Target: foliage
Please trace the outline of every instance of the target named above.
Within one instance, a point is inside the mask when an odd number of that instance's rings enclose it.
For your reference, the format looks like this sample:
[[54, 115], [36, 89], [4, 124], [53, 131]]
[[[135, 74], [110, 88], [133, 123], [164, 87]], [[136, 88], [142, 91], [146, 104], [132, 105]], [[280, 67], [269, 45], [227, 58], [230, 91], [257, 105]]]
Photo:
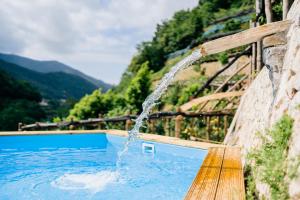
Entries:
[[44, 118], [44, 112], [37, 102], [35, 102], [23, 99], [19, 99], [21, 100], [15, 100], [7, 104], [6, 103], [4, 108], [0, 110], [0, 119], [1, 125], [0, 130], [6, 130], [4, 131], [13, 130], [17, 130], [18, 128], [18, 123], [21, 122], [26, 124], [29, 123], [33, 123], [40, 120], [40, 119]]
[[229, 59], [228, 54], [224, 52], [225, 53], [222, 53], [220, 54], [218, 59], [219, 61], [219, 63], [220, 61], [222, 65], [224, 65], [228, 63]]
[[162, 101], [164, 104], [173, 105], [177, 105], [178, 103], [178, 101], [181, 95], [182, 87], [180, 84], [176, 83], [173, 86], [169, 87], [168, 91], [167, 91], [166, 95], [163, 96]]
[[0, 70], [0, 130], [10, 131], [18, 129], [18, 122], [27, 123], [32, 123], [40, 120], [44, 118], [45, 114], [39, 104], [41, 100], [41, 96], [36, 89], [26, 82], [22, 81], [18, 81], [10, 76], [5, 72]]
[[70, 112], [68, 119], [78, 120], [81, 119], [94, 118], [98, 117], [99, 114], [104, 114], [108, 112], [113, 106], [113, 100], [109, 94], [112, 92], [108, 91], [107, 94], [103, 94], [100, 90], [95, 90], [91, 95], [87, 95], [80, 100], [74, 107]]
[[[288, 148], [289, 140], [292, 133], [293, 123], [293, 119], [285, 114], [275, 125], [272, 130], [269, 130], [265, 136], [261, 135], [261, 138], [263, 142], [261, 148], [258, 148], [251, 151], [248, 156], [252, 169], [251, 168], [252, 173], [251, 175], [256, 179], [257, 179], [268, 185], [270, 189], [271, 197], [273, 199], [280, 200], [289, 199], [286, 176], [290, 167], [293, 168], [295, 167], [288, 166], [287, 152]], [[253, 193], [253, 186], [248, 189], [249, 193]], [[298, 168], [298, 164], [295, 166]]]
[[133, 79], [130, 84], [130, 85], [127, 90], [125, 96], [129, 107], [136, 111], [140, 112], [142, 109], [142, 104], [150, 92], [151, 81], [150, 80], [151, 73], [149, 70], [148, 65], [148, 61], [141, 66], [141, 67], [137, 74]]
[[241, 27], [241, 22], [240, 22], [236, 20], [232, 19], [228, 21], [225, 23], [225, 26], [223, 30], [225, 32], [233, 31], [235, 30], [239, 30]]
[[91, 95], [87, 95], [80, 100], [71, 110], [69, 115], [67, 119], [70, 120], [72, 119], [75, 120], [91, 118], [98, 118], [99, 114], [108, 116], [112, 116], [123, 115], [127, 112], [140, 112], [142, 108], [142, 104], [144, 100], [150, 92], [150, 78], [151, 74], [148, 67], [148, 63], [144, 63], [133, 80], [130, 83], [124, 95], [115, 90], [110, 90], [105, 93], [102, 93], [101, 90], [95, 90]]
[[282, 1], [280, 0], [275, 0], [273, 4], [272, 3], [272, 8], [274, 21], [278, 21], [282, 20]]
[[245, 178], [246, 195], [246, 199], [249, 200], [256, 200], [258, 195], [256, 193], [256, 185], [255, 180], [253, 176], [251, 171], [251, 167], [248, 165], [246, 165], [244, 170]]
[[59, 117], [54, 117], [52, 121], [55, 123], [63, 122], [61, 121], [63, 120]]
[[68, 98], [65, 100], [59, 100], [53, 99], [47, 100], [47, 106], [44, 106], [44, 109], [46, 113], [48, 122], [49, 121], [53, 121], [53, 119], [57, 117], [61, 119], [62, 120], [68, 116], [70, 109], [72, 109], [75, 104], [78, 101], [72, 98]]
[[165, 64], [164, 67], [160, 70], [152, 74], [152, 81], [156, 81], [161, 79], [168, 71], [170, 71], [171, 68], [187, 56], [191, 54], [192, 51], [188, 51], [188, 52], [184, 54], [171, 59], [168, 59]]
[[19, 99], [20, 97], [28, 100], [37, 102], [41, 101], [41, 95], [37, 92], [38, 91], [34, 88], [28, 83], [24, 81], [18, 81], [14, 79], [5, 72], [1, 70], [0, 71], [0, 94], [1, 100], [8, 98], [11, 99]]
[[190, 100], [189, 98], [198, 90], [199, 86], [198, 84], [192, 84], [188, 86], [189, 87], [184, 88], [182, 94], [181, 92], [180, 97], [178, 101], [178, 104], [181, 105], [189, 101]]

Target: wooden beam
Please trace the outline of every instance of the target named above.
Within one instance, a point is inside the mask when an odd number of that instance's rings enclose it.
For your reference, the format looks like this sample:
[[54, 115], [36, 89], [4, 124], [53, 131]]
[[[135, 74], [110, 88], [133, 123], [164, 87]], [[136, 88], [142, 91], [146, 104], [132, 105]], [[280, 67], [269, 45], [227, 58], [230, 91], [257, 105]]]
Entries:
[[199, 46], [202, 56], [205, 56], [222, 52], [231, 49], [238, 47], [256, 42], [263, 39], [265, 37], [276, 33], [285, 31], [289, 28], [293, 21], [289, 20], [285, 20], [283, 21], [276, 22], [268, 24], [267, 24], [246, 30], [236, 34], [228, 36], [222, 38], [207, 42]]
[[230, 92], [218, 93], [201, 97], [193, 100], [187, 103], [182, 105], [180, 108], [182, 112], [188, 111], [190, 109], [195, 106], [197, 106], [202, 103], [213, 100], [223, 99], [224, 98], [228, 98], [236, 96], [240, 96], [243, 95], [244, 91], [237, 91], [233, 92]]
[[[238, 69], [230, 76], [225, 80], [223, 84], [216, 89], [213, 93], [214, 94], [215, 94], [221, 91], [221, 90], [232, 78], [246, 67], [251, 63], [249, 62], [247, 63]], [[206, 102], [206, 104], [205, 102], [199, 110], [200, 112], [203, 108], [204, 109], [208, 102]], [[231, 91], [227, 91], [225, 92], [229, 92]]]
[[247, 74], [245, 75], [239, 80], [231, 87], [227, 90], [227, 92], [231, 92], [232, 91], [240, 84], [249, 77], [248, 76]]
[[[241, 79], [236, 82], [233, 86], [229, 88], [226, 92], [230, 92], [232, 91], [240, 84], [246, 79], [247, 79], [248, 75], [244, 75]], [[211, 110], [213, 110], [218, 106], [221, 101], [222, 100], [218, 100], [217, 104], [216, 102], [211, 108]], [[229, 102], [232, 101], [235, 96], [229, 98]], [[242, 87], [240, 91], [244, 91], [244, 90]]]
[[282, 33], [279, 33], [272, 35], [264, 38], [263, 41], [263, 48], [273, 47], [274, 46], [283, 45], [287, 44], [287, 41], [286, 34]]
[[219, 70], [205, 82], [206, 83], [202, 85], [192, 97], [192, 98], [196, 98], [199, 95], [207, 88], [208, 88], [213, 81], [221, 74], [226, 70], [232, 66], [241, 56], [248, 54], [248, 52], [252, 49], [249, 47], [247, 48], [242, 52], [238, 54], [227, 64], [226, 65], [226, 66]]
[[225, 87], [226, 84], [236, 75], [244, 69], [251, 63], [249, 62], [248, 62], [239, 68], [231, 75], [225, 80], [221, 86], [219, 86], [214, 93], [219, 93], [217, 92], [221, 91], [222, 88]]

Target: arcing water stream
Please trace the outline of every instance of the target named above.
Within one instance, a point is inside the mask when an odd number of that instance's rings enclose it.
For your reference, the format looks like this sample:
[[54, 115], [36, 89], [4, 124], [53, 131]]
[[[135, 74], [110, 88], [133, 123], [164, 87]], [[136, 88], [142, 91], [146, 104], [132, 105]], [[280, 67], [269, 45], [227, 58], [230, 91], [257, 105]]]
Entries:
[[122, 156], [127, 152], [131, 141], [135, 140], [139, 135], [139, 131], [141, 127], [145, 118], [146, 120], [150, 112], [157, 103], [157, 102], [160, 98], [165, 92], [173, 80], [176, 74], [180, 71], [188, 67], [201, 58], [201, 54], [200, 50], [195, 50], [188, 56], [179, 62], [174, 66], [171, 69], [168, 73], [164, 75], [160, 82], [153, 92], [147, 97], [143, 104], [143, 111], [138, 117], [135, 122], [135, 125], [132, 130], [129, 131], [127, 140], [125, 144], [124, 149], [118, 153], [117, 167], [119, 167], [119, 165], [121, 161]]

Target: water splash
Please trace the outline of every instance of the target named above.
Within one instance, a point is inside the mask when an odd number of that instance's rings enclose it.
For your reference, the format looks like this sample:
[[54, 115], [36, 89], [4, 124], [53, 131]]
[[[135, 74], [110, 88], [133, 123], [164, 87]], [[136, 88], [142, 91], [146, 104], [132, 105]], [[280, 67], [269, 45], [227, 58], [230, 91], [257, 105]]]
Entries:
[[176, 74], [180, 71], [188, 67], [201, 58], [201, 54], [200, 50], [196, 50], [192, 52], [192, 54], [188, 56], [179, 62], [174, 66], [171, 69], [161, 80], [160, 82], [153, 92], [147, 97], [142, 106], [143, 110], [136, 120], [133, 129], [128, 132], [128, 137], [123, 150], [119, 152], [118, 153], [117, 168], [119, 168], [122, 156], [127, 152], [131, 141], [134, 141], [140, 135], [139, 131], [143, 124], [144, 119], [147, 119], [150, 112], [157, 104], [160, 98], [165, 92], [173, 80]]
[[65, 174], [52, 182], [51, 183], [52, 186], [58, 188], [62, 190], [86, 190], [91, 192], [92, 193], [96, 193], [102, 191], [110, 184], [117, 182], [120, 176], [118, 171], [101, 171], [96, 173], [76, 174]]

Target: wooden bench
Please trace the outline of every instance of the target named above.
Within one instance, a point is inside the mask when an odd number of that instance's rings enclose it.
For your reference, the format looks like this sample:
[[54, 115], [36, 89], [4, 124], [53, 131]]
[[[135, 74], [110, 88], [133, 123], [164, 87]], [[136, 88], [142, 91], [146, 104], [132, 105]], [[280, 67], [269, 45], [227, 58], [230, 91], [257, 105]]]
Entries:
[[245, 192], [243, 172], [240, 156], [240, 149], [233, 147], [211, 147], [202, 165], [189, 190], [184, 200], [244, 200], [245, 198]]

